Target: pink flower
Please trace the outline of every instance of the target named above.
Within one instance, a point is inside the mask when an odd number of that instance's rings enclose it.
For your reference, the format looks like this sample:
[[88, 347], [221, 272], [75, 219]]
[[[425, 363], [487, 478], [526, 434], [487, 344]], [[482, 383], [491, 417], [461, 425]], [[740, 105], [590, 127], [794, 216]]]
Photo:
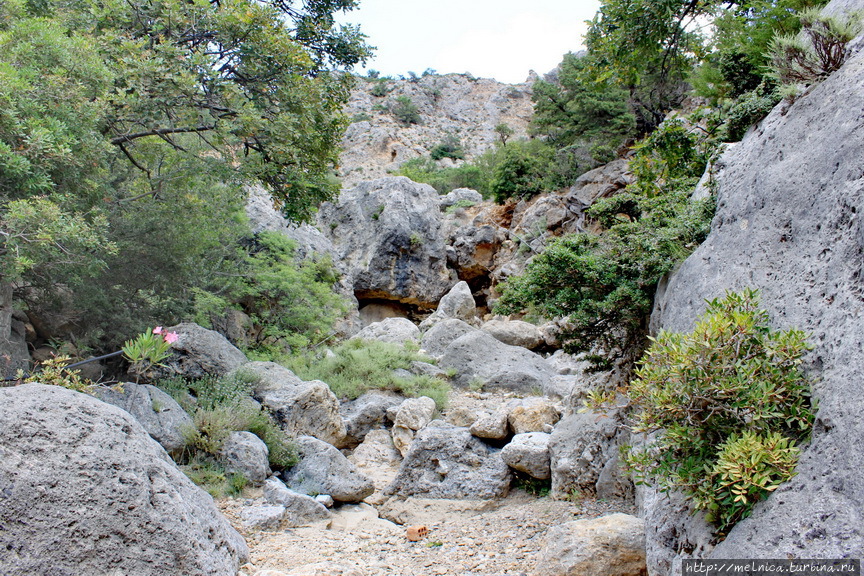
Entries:
[[175, 332], [169, 332], [164, 334], [164, 341], [170, 344], [177, 341], [179, 337], [177, 333]]
[[154, 328], [152, 332], [154, 334], [161, 334], [163, 333], [163, 329], [162, 326], [158, 326]]

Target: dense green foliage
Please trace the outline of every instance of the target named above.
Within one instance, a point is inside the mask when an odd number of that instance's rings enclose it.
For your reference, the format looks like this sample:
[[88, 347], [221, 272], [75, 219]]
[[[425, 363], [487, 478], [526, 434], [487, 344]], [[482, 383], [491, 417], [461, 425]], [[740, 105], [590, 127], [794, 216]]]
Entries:
[[223, 2], [172, 0], [154, 3], [7, 0], [0, 4], [0, 255], [5, 281], [16, 281], [16, 295], [34, 312], [75, 310], [66, 336], [88, 334], [84, 343], [115, 346], [150, 323], [168, 323], [188, 315], [198, 292], [221, 289], [226, 266], [236, 261], [234, 245], [250, 234], [241, 214], [247, 182], [263, 182], [289, 218], [306, 218], [338, 189], [331, 176], [345, 119], [340, 110], [347, 97], [351, 76], [334, 71], [363, 61], [370, 53], [356, 28], [334, 26], [333, 13], [354, 9], [355, 0], [266, 1], [234, 0]]
[[621, 146], [628, 137], [635, 135], [635, 118], [628, 105], [628, 93], [612, 81], [597, 76], [589, 56], [570, 54], [565, 55], [557, 74], [557, 82], [538, 80], [533, 86], [534, 114], [532, 118], [532, 132], [546, 137], [547, 141], [558, 149], [566, 149], [570, 147], [584, 147], [598, 164], [610, 160], [609, 153]]
[[294, 256], [295, 244], [284, 236], [273, 232], [264, 232], [245, 242], [231, 267], [234, 273], [222, 277], [223, 282], [216, 291], [198, 291], [195, 312], [200, 323], [208, 325], [210, 316], [218, 316], [227, 308], [233, 306], [249, 315], [255, 327], [255, 335], [250, 347], [258, 354], [273, 356], [318, 343], [329, 336], [333, 323], [347, 311], [347, 302], [332, 290], [337, 276], [329, 257], [312, 257], [297, 261]]
[[431, 160], [439, 160], [444, 158], [448, 158], [456, 160], [464, 158], [464, 149], [458, 137], [454, 134], [448, 134], [442, 141], [431, 150], [430, 154]]
[[626, 460], [640, 480], [657, 479], [665, 489], [679, 488], [695, 500], [696, 508], [705, 511], [722, 533], [749, 514], [755, 504], [793, 475], [799, 452], [796, 443], [808, 438], [814, 418], [810, 403], [809, 383], [800, 370], [803, 355], [809, 350], [803, 332], [792, 329], [780, 332], [769, 329], [767, 313], [759, 308], [757, 291], [746, 290], [710, 301], [706, 312], [690, 334], [661, 332], [649, 348], [627, 393], [639, 409], [633, 425], [634, 432], [657, 433], [645, 446], [629, 449]]
[[337, 397], [344, 399], [355, 399], [365, 392], [376, 389], [396, 391], [408, 396], [426, 396], [434, 399], [439, 410], [445, 408], [450, 385], [442, 380], [425, 376], [402, 377], [396, 374], [395, 370], [409, 370], [413, 361], [431, 361], [410, 348], [383, 342], [352, 339], [334, 348], [331, 355], [307, 353], [287, 360], [288, 367], [304, 380], [320, 380], [326, 382]]
[[551, 243], [543, 253], [532, 259], [523, 275], [507, 280], [495, 310], [502, 313], [515, 313], [529, 307], [548, 317], [567, 317], [566, 327], [561, 335], [569, 351], [593, 351], [598, 363], [639, 349], [657, 282], [707, 236], [714, 199], [692, 201], [689, 196], [699, 176], [704, 170], [710, 153], [680, 121], [669, 121], [642, 143], [631, 166], [638, 180], [622, 193], [594, 204], [588, 213], [606, 228], [599, 234], [583, 233], [563, 237]]

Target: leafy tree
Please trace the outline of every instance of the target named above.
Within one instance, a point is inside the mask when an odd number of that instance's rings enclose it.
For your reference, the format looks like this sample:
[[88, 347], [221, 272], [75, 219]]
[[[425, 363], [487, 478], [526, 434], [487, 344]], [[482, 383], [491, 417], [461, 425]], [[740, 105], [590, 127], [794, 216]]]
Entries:
[[47, 295], [65, 285], [80, 312], [102, 311], [93, 325], [123, 327], [158, 311], [165, 322], [189, 310], [193, 288], [207, 289], [231, 260], [224, 247], [248, 233], [237, 212], [245, 197], [244, 183], [264, 183], [289, 219], [308, 219], [320, 201], [330, 198], [337, 188], [331, 176], [345, 119], [341, 112], [352, 78], [338, 70], [364, 61], [370, 52], [357, 28], [334, 26], [333, 13], [354, 9], [355, 0], [218, 0], [166, 0], [162, 2], [9, 0], [0, 4], [0, 249], [5, 281], [16, 280], [20, 296], [26, 294], [34, 306], [48, 307]]
[[533, 87], [534, 114], [532, 118], [532, 129], [534, 133], [546, 136], [549, 142], [559, 148], [581, 144], [588, 146], [600, 141], [608, 146], [616, 148], [635, 132], [635, 118], [628, 107], [628, 93], [613, 82], [598, 78], [587, 56], [568, 53], [560, 64], [556, 82], [538, 80]]

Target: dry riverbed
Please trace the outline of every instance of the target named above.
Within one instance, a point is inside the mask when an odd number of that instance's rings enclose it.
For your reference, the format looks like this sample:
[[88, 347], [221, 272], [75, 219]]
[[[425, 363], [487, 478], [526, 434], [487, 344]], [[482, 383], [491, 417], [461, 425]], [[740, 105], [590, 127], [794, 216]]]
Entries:
[[[515, 489], [507, 498], [496, 502], [413, 500], [381, 505], [381, 511], [405, 524], [397, 524], [378, 517], [378, 510], [366, 504], [339, 507], [329, 524], [272, 531], [243, 531], [238, 518], [244, 499], [224, 500], [219, 505], [233, 525], [244, 534], [250, 549], [250, 562], [242, 567], [243, 576], [404, 576], [458, 575], [514, 576], [532, 574], [544, 542], [544, 534], [548, 528], [574, 520], [592, 518], [616, 512], [633, 513], [628, 504], [587, 499], [577, 503], [537, 497]], [[424, 539], [413, 543], [406, 537], [406, 527], [423, 524], [430, 531]]]

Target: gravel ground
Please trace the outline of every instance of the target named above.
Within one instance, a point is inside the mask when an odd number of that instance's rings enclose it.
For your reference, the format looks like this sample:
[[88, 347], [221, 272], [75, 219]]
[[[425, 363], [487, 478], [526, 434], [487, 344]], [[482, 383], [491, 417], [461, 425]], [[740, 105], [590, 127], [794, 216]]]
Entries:
[[242, 567], [242, 576], [330, 576], [531, 575], [543, 546], [547, 528], [573, 520], [597, 517], [615, 512], [634, 512], [628, 504], [587, 499], [577, 503], [536, 497], [516, 489], [505, 500], [472, 508], [471, 503], [440, 501], [400, 501], [397, 514], [389, 516], [408, 521], [412, 525], [425, 525], [430, 532], [422, 541], [412, 542], [407, 539], [406, 526], [379, 519], [377, 509], [367, 505], [340, 507], [330, 524], [273, 531], [243, 532], [237, 515], [246, 501], [242, 499], [224, 500], [219, 505], [233, 525], [244, 534], [250, 549], [250, 563]]

